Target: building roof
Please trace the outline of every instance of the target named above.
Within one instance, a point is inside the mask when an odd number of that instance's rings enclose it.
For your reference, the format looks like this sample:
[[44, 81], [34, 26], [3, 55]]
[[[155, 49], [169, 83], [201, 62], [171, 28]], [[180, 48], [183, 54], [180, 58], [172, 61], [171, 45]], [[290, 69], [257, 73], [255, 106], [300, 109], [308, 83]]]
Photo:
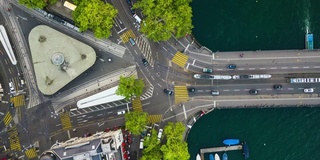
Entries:
[[81, 42], [51, 28], [47, 26], [43, 25], [39, 25], [31, 30], [29, 37], [29, 41], [36, 78], [36, 81], [39, 89], [43, 94], [48, 95], [52, 95], [74, 79], [94, 64], [96, 59], [96, 54], [93, 48]]

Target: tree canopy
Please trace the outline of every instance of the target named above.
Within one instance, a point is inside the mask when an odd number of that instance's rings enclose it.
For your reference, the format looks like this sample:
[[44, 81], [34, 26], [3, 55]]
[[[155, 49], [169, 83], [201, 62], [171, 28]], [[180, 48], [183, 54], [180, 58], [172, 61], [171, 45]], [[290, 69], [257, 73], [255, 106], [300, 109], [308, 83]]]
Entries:
[[111, 5], [100, 0], [83, 0], [79, 1], [76, 1], [77, 7], [73, 13], [73, 18], [76, 24], [80, 29], [82, 31], [89, 29], [92, 29], [96, 38], [108, 38], [111, 34], [111, 29], [113, 25], [113, 18], [117, 17], [116, 16], [118, 11]]
[[142, 112], [132, 111], [134, 112], [130, 112], [126, 114], [125, 115], [125, 125], [127, 129], [131, 131], [133, 135], [140, 135], [142, 131], [144, 131], [146, 124], [147, 126], [148, 114], [146, 112]]
[[140, 160], [151, 160], [149, 159], [156, 160], [162, 160], [162, 154], [160, 148], [160, 141], [158, 140], [157, 133], [154, 129], [152, 129], [150, 138], [147, 136], [144, 140], [144, 148], [142, 156]]
[[164, 136], [165, 134], [167, 140], [166, 144], [161, 146], [161, 150], [163, 153], [163, 159], [166, 160], [189, 160], [190, 156], [188, 152], [188, 148], [187, 144], [183, 139], [183, 133], [185, 132], [185, 128], [183, 124], [181, 122], [175, 123], [169, 122], [164, 129]]
[[120, 80], [118, 90], [117, 88], [116, 94], [119, 95], [124, 96], [126, 100], [128, 100], [133, 96], [140, 96], [142, 93], [144, 86], [144, 82], [140, 79], [136, 79], [135, 76], [125, 77], [120, 76]]
[[145, 18], [142, 22], [140, 31], [145, 34], [154, 41], [164, 41], [169, 39], [173, 35], [178, 38], [180, 38], [187, 34], [190, 34], [193, 27], [192, 22], [192, 9], [189, 4], [192, 0], [142, 0], [135, 3], [134, 8], [140, 8], [145, 16]]
[[19, 3], [26, 6], [26, 7], [31, 8], [38, 8], [43, 9], [46, 5], [55, 3], [58, 0], [19, 0]]

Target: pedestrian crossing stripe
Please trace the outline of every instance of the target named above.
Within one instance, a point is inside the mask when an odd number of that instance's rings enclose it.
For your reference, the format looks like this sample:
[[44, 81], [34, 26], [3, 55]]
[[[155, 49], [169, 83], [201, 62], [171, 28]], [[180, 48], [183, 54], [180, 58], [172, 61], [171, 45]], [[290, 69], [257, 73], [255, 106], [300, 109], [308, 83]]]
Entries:
[[178, 103], [184, 102], [189, 100], [189, 96], [188, 94], [187, 87], [185, 86], [174, 86], [175, 95], [174, 93], [175, 99], [175, 104], [180, 104]]
[[27, 150], [26, 149], [25, 153], [28, 159], [30, 159], [34, 158], [38, 156], [36, 152], [35, 148], [32, 148]]
[[63, 112], [65, 113], [61, 113], [60, 116], [61, 122], [64, 130], [68, 130], [68, 129], [72, 128], [71, 122], [69, 114], [69, 112]]
[[178, 51], [174, 56], [172, 60], [172, 62], [173, 62], [179, 66], [183, 68], [184, 68], [185, 65], [188, 59], [188, 56]]
[[20, 141], [18, 135], [17, 129], [15, 125], [14, 127], [13, 127], [9, 130], [8, 131], [9, 138], [10, 148], [12, 150], [21, 151], [21, 146]]
[[10, 113], [11, 112], [7, 112], [4, 118], [4, 122], [5, 126], [8, 126], [10, 123], [12, 119], [12, 117]]
[[123, 43], [127, 43], [131, 37], [132, 38], [134, 39], [136, 37], [132, 30], [127, 30], [129, 31], [124, 32], [120, 37]]
[[140, 96], [137, 96], [137, 98], [136, 96], [134, 100], [133, 98], [132, 104], [134, 112], [135, 111], [142, 112], [142, 108]]
[[25, 100], [24, 95], [17, 95], [19, 96], [12, 97], [10, 98], [10, 102], [13, 102], [15, 107], [20, 107], [25, 105]]
[[160, 122], [162, 118], [162, 115], [160, 114], [156, 115], [149, 115], [148, 118], [148, 122], [149, 124], [156, 123]]

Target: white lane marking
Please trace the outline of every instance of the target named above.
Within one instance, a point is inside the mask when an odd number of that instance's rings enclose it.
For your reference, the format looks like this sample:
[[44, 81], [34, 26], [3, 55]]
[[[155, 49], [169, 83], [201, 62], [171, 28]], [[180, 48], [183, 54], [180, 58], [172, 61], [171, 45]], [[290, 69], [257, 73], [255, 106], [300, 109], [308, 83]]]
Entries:
[[196, 60], [194, 59], [193, 63], [192, 64], [193, 66]]
[[156, 84], [162, 88], [162, 86], [158, 83]]
[[249, 68], [249, 70], [255, 70], [255, 68]]
[[81, 118], [79, 119], [76, 120], [79, 121], [84, 120]]
[[244, 70], [244, 68], [240, 68], [237, 70]]
[[271, 89], [265, 89], [268, 90], [273, 90]]
[[56, 126], [61, 126], [61, 124], [57, 124]]
[[203, 92], [203, 90], [198, 90], [198, 92]]
[[275, 67], [271, 67], [273, 68], [269, 68], [272, 69], [278, 69]]
[[187, 63], [187, 65], [186, 69], [188, 69], [189, 65], [191, 64]]
[[88, 116], [90, 117], [86, 117], [88, 118], [92, 118], [94, 116]]
[[234, 89], [234, 91], [240, 91], [240, 89]]
[[103, 114], [99, 114], [96, 116], [103, 116]]
[[281, 69], [287, 69], [289, 67], [281, 67]]
[[314, 66], [314, 68], [320, 68], [320, 66]]
[[149, 102], [147, 103], [142, 104], [142, 106], [149, 105], [151, 103]]
[[206, 92], [210, 92], [212, 90], [206, 90]]
[[304, 66], [306, 67], [302, 67], [305, 68], [311, 68], [308, 66]]
[[220, 71], [224, 69], [216, 69]]
[[295, 88], [288, 88], [288, 90], [293, 90]]
[[154, 80], [155, 80], [153, 76], [149, 76]]
[[300, 68], [298, 67], [291, 67], [294, 69]]
[[168, 51], [165, 47], [161, 47], [165, 50]]
[[135, 49], [134, 51], [136, 54], [137, 56], [138, 54], [136, 50]]
[[228, 90], [222, 90], [225, 91], [230, 91]]
[[267, 68], [260, 68], [261, 70], [265, 70]]

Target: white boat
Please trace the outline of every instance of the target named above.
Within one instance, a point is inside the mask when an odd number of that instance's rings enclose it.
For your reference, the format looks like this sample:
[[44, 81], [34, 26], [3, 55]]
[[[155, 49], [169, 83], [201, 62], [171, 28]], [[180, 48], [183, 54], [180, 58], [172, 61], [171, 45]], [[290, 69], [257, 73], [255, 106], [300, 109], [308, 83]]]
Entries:
[[218, 154], [216, 152], [215, 156], [215, 160], [220, 160], [220, 158]]
[[197, 160], [201, 160], [201, 158], [199, 154], [197, 154], [196, 159]]

